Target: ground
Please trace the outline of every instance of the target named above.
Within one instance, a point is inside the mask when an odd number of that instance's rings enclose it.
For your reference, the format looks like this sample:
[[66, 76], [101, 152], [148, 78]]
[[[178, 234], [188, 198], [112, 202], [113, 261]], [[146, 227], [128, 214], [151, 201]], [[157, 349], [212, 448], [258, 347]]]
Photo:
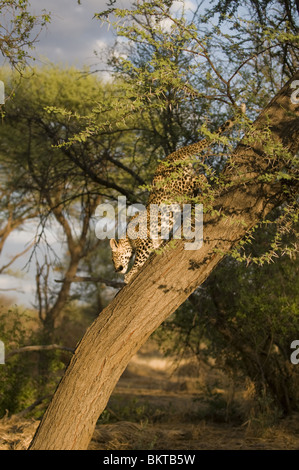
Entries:
[[[244, 421], [244, 417], [251, 404], [251, 392], [249, 384], [246, 389], [237, 390], [230, 380], [219, 371], [192, 360], [174, 361], [170, 358], [166, 358], [147, 344], [132, 360], [121, 378], [103, 414], [98, 423], [89, 447], [90, 450], [192, 450], [241, 449], [258, 450], [278, 449], [289, 450], [299, 449], [299, 413], [272, 423], [264, 417], [252, 417]], [[38, 425], [38, 420], [16, 416], [3, 418], [0, 422], [0, 450], [26, 450]]]

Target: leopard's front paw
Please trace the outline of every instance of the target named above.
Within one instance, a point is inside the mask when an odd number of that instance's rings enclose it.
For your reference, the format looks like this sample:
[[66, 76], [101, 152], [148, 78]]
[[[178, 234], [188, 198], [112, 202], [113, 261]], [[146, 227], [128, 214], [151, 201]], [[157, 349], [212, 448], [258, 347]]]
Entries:
[[124, 278], [124, 283], [127, 284], [128, 284], [131, 278], [132, 277], [130, 273], [129, 273], [125, 275]]
[[138, 270], [139, 269], [132, 269], [134, 270], [130, 270], [126, 275], [125, 273], [124, 280], [125, 284], [128, 284], [133, 277], [137, 274]]

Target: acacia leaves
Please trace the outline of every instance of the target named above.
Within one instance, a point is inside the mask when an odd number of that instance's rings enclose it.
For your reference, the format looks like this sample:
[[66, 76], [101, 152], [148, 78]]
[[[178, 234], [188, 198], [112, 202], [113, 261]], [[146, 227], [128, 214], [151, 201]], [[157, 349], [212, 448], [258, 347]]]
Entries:
[[0, 30], [0, 51], [5, 58], [15, 67], [22, 68], [27, 64], [28, 59], [32, 59], [31, 49], [33, 49], [36, 40], [41, 30], [46, 24], [50, 22], [50, 14], [44, 11], [38, 16], [30, 14], [30, 4], [29, 0], [0, 0], [0, 14], [2, 18]]

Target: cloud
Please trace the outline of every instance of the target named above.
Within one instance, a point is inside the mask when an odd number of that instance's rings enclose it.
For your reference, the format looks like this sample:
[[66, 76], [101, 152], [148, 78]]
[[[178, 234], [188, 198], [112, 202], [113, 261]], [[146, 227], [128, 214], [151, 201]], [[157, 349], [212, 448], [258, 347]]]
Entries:
[[179, 0], [173, 2], [171, 9], [172, 14], [181, 14], [183, 10], [186, 12], [190, 11], [194, 11], [196, 7], [196, 4], [191, 0]]
[[104, 49], [108, 43], [113, 40], [113, 35], [111, 29], [109, 32], [106, 26], [101, 27], [100, 21], [94, 18], [94, 14], [102, 10], [106, 9], [106, 0], [82, 0], [82, 4], [78, 5], [77, 0], [31, 0], [31, 12], [36, 15], [40, 15], [43, 9], [51, 13], [51, 21], [44, 30], [41, 31], [36, 44], [34, 54], [37, 64], [44, 63], [48, 61], [65, 65], [73, 65], [81, 68], [85, 65], [91, 65], [96, 63], [98, 59], [94, 55], [95, 44]]
[[[86, 66], [98, 69], [104, 68], [106, 47], [114, 42], [114, 32], [112, 27], [110, 30], [106, 24], [102, 25], [99, 19], [94, 18], [94, 14], [107, 9], [107, 0], [81, 0], [80, 6], [76, 0], [31, 0], [30, 12], [38, 17], [45, 11], [50, 13], [51, 17], [51, 22], [41, 31], [35, 44], [35, 49], [29, 53], [35, 57], [35, 63], [38, 65], [49, 63], [60, 64], [64, 66], [75, 66], [79, 68]], [[195, 8], [194, 0], [178, 0], [174, 2], [171, 10], [174, 15], [180, 15], [183, 8], [187, 12]], [[132, 7], [132, 2], [125, 0], [120, 0], [114, 5], [123, 8], [128, 8]], [[166, 32], [171, 30], [172, 23], [169, 19], [165, 19], [160, 25]], [[94, 53], [95, 49], [98, 52], [97, 57]]]

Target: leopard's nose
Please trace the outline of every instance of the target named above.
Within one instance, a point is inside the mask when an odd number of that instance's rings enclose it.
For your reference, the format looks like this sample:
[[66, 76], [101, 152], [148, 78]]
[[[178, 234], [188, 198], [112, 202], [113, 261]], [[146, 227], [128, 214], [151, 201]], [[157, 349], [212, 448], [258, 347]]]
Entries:
[[123, 270], [123, 266], [119, 266], [116, 270], [116, 272], [121, 272]]

